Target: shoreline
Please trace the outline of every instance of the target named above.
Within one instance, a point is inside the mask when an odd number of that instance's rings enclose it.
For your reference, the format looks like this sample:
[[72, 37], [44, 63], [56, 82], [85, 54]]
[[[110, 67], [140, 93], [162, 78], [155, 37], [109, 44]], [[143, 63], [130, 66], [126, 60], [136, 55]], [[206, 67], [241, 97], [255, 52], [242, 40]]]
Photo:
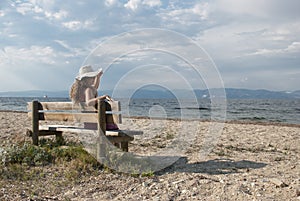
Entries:
[[123, 116], [123, 118], [136, 119], [145, 119], [164, 120], [168, 120], [181, 121], [185, 121], [189, 122], [190, 121], [209, 122], [221, 123], [230, 124], [237, 124], [262, 125], [266, 126], [271, 125], [277, 126], [296, 127], [300, 127], [300, 124], [296, 124], [280, 122], [276, 122], [260, 121], [242, 120], [229, 120], [221, 121], [205, 119], [186, 119], [182, 120], [178, 118], [158, 118], [134, 116], [129, 117]]
[[[181, 121], [190, 121], [209, 122], [221, 123], [230, 124], [240, 124], [253, 125], [272, 126], [294, 127], [298, 128], [300, 127], [300, 123], [298, 124], [282, 122], [263, 121], [245, 120], [229, 120], [221, 121], [206, 119], [185, 119], [183, 120], [179, 118], [158, 118], [138, 116], [129, 116], [131, 117], [125, 116], [123, 114], [123, 118], [128, 119], [147, 119], [162, 120]], [[10, 110], [0, 110], [0, 113], [27, 113], [26, 111]]]

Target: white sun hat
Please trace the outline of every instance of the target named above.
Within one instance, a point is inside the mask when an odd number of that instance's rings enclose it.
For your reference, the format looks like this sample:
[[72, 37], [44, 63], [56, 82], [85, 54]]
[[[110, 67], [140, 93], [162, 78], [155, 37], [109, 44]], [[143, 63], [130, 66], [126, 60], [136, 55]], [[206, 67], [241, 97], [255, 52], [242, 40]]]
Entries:
[[99, 73], [103, 72], [102, 68], [100, 68], [96, 71], [93, 70], [92, 66], [88, 65], [84, 66], [83, 66], [79, 69], [79, 73], [77, 77], [75, 78], [78, 80], [80, 80], [85, 77], [94, 77], [98, 75]]

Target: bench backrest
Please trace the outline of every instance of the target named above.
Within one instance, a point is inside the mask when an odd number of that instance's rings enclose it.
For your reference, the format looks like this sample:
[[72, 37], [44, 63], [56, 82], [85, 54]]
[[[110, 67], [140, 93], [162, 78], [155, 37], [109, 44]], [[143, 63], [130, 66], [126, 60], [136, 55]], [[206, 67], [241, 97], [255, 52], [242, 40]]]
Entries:
[[[121, 123], [121, 111], [120, 102], [116, 101], [113, 102], [109, 101], [98, 100], [98, 106], [96, 110], [94, 107], [83, 107], [79, 105], [75, 105], [71, 102], [45, 102], [33, 101], [30, 103], [28, 103], [28, 116], [32, 118], [32, 134], [33, 144], [38, 145], [39, 127], [39, 120], [58, 121], [69, 121], [87, 123], [97, 123], [97, 129], [101, 139], [105, 136], [106, 132], [106, 124], [111, 122], [116, 123]], [[104, 140], [99, 140], [102, 142]]]
[[[98, 110], [91, 106], [87, 107], [83, 107], [82, 105], [76, 104], [76, 105], [71, 102], [44, 102], [34, 101], [27, 104], [28, 114], [29, 117], [32, 117], [32, 111], [38, 111], [38, 120], [58, 121], [62, 121], [85, 122], [93, 122], [98, 123]], [[113, 118], [114, 123], [122, 123], [121, 110], [120, 101], [109, 101], [105, 102], [106, 106], [106, 116], [112, 115], [112, 120]], [[110, 118], [105, 118], [108, 119]]]

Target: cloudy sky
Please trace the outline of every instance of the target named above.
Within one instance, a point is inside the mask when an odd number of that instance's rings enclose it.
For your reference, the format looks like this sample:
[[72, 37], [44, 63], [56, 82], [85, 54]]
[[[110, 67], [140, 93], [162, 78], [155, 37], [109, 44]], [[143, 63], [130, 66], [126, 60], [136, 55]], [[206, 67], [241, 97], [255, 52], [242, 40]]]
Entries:
[[[49, 0], [0, 0], [0, 91], [41, 90], [68, 90], [81, 65], [85, 63], [87, 58], [96, 48], [109, 41], [113, 44], [115, 38], [125, 33], [143, 29], [155, 28], [171, 32], [170, 37], [181, 35], [193, 41], [207, 53], [216, 66], [225, 87], [257, 89], [282, 90], [299, 90], [300, 64], [300, 0], [213, 0], [209, 1], [153, 0], [79, 0], [75, 1], [67, 0], [63, 1]], [[171, 83], [167, 86], [174, 88], [180, 88], [182, 82], [176, 82], [177, 77], [185, 71], [178, 71], [172, 78], [170, 66], [183, 64], [178, 57], [176, 62], [167, 54], [154, 51], [148, 54], [143, 51], [139, 51], [125, 55], [126, 59], [120, 59], [113, 65], [137, 67], [141, 87], [149, 74], [159, 80], [166, 79]], [[109, 87], [111, 82], [117, 82], [116, 78], [123, 79], [125, 71], [112, 71], [120, 74], [114, 79], [110, 79], [108, 72], [104, 78], [102, 87]], [[197, 84], [196, 77], [189, 76], [193, 88], [203, 88], [207, 87], [205, 75]], [[107, 47], [107, 53], [116, 47]], [[138, 82], [133, 75], [130, 80]], [[135, 73], [129, 68], [130, 76]], [[187, 45], [183, 43], [182, 47], [188, 49]], [[122, 42], [128, 46], [130, 41]], [[131, 87], [129, 81], [127, 87]], [[146, 36], [142, 39], [147, 40]]]

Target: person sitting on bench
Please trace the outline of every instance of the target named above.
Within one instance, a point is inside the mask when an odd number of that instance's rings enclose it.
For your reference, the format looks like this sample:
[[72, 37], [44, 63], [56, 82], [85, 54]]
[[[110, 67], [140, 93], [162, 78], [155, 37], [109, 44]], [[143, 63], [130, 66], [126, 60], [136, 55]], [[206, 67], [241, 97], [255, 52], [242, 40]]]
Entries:
[[[70, 91], [70, 97], [72, 101], [74, 104], [78, 104], [86, 106], [94, 106], [96, 109], [97, 107], [98, 100], [114, 101], [109, 97], [111, 96], [106, 95], [98, 96], [98, 92], [97, 91], [99, 87], [100, 83], [100, 79], [103, 74], [103, 72], [102, 68], [96, 71], [95, 72], [91, 65], [85, 65], [87, 66], [82, 66], [79, 71], [79, 74], [76, 76], [75, 81], [72, 85]], [[106, 128], [108, 130], [117, 130], [118, 126], [114, 123], [112, 119], [107, 119], [107, 123]], [[84, 126], [85, 128], [96, 129], [97, 124], [85, 122]], [[112, 118], [112, 116], [108, 114], [107, 118]]]

